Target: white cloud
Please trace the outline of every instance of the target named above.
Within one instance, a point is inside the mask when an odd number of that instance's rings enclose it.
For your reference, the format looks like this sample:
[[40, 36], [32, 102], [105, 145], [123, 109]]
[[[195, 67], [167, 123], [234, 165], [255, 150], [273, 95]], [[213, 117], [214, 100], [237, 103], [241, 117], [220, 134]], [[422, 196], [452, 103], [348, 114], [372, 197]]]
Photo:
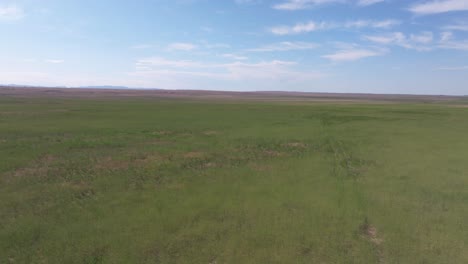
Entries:
[[45, 60], [45, 62], [55, 64], [60, 64], [65, 62], [64, 60], [60, 59], [49, 59]]
[[387, 34], [379, 35], [368, 36], [364, 36], [364, 39], [378, 44], [387, 45], [393, 45], [402, 47], [407, 49], [411, 49], [419, 51], [428, 51], [436, 49], [447, 49], [467, 51], [468, 49], [468, 40], [454, 40], [452, 32], [440, 32], [440, 40], [436, 43], [434, 43], [434, 36], [432, 32], [424, 31], [418, 34], [412, 34], [408, 36], [400, 32], [395, 32]]
[[25, 15], [23, 9], [20, 8], [14, 5], [9, 5], [11, 6], [4, 6], [0, 7], [0, 21], [13, 21], [22, 19]]
[[[310, 70], [300, 70], [296, 69], [297, 63], [290, 61], [286, 61], [276, 60], [251, 63], [237, 61], [229, 63], [212, 63], [201, 61], [172, 60], [154, 57], [141, 59], [136, 62], [136, 71], [128, 73], [145, 86], [150, 87], [155, 85], [169, 89], [192, 89], [195, 87], [199, 89], [228, 89], [232, 88], [237, 89], [281, 89], [288, 85], [295, 85], [299, 83], [302, 86], [309, 85], [311, 81], [325, 76], [318, 72]], [[256, 84], [249, 88], [247, 84]]]
[[441, 28], [445, 30], [462, 31], [468, 31], [468, 23], [466, 22], [462, 23], [460, 23], [449, 25], [443, 27]]
[[[316, 6], [327, 4], [336, 3], [348, 3], [352, 1], [346, 0], [283, 0], [283, 2], [273, 5], [272, 8], [279, 10], [290, 10], [288, 11], [296, 10], [300, 10], [312, 8]], [[372, 5], [386, 1], [387, 0], [356, 0], [356, 5], [363, 7]], [[249, 0], [235, 0], [241, 2], [245, 1], [249, 2]]]
[[280, 43], [276, 43], [263, 46], [258, 48], [250, 49], [247, 51], [256, 52], [263, 52], [282, 51], [303, 50], [308, 50], [317, 48], [319, 45], [315, 43], [307, 42], [278, 42]]
[[431, 32], [426, 31], [416, 35], [415, 34], [411, 34], [410, 36], [410, 40], [417, 43], [428, 44], [432, 42], [433, 40], [433, 33]]
[[387, 45], [394, 45], [406, 48], [407, 49], [412, 49], [420, 51], [428, 51], [434, 48], [428, 45], [431, 44], [433, 40], [433, 33], [425, 31], [418, 34], [411, 34], [408, 38], [404, 33], [400, 32], [396, 32], [378, 35], [372, 35], [364, 36], [364, 39], [378, 44]]
[[363, 49], [350, 49], [348, 50], [342, 50], [338, 51], [335, 53], [327, 55], [322, 56], [322, 57], [330, 60], [335, 62], [352, 61], [353, 61], [369, 57], [380, 56], [384, 54], [386, 52], [373, 50]]
[[359, 20], [349, 21], [344, 23], [326, 22], [320, 22], [310, 21], [296, 24], [292, 26], [288, 26], [284, 25], [273, 27], [268, 30], [275, 35], [291, 35], [312, 32], [322, 30], [326, 30], [344, 28], [366, 28], [387, 29], [397, 25], [401, 24], [401, 21], [393, 19], [388, 19], [384, 20]]
[[242, 56], [234, 54], [226, 53], [228, 54], [222, 54], [221, 56], [225, 58], [236, 60], [246, 60], [249, 58], [245, 56]]
[[459, 40], [455, 39], [453, 33], [449, 31], [450, 32], [442, 32], [440, 35], [440, 40], [438, 45], [437, 48], [444, 49], [467, 51], [468, 51], [468, 40]]
[[344, 27], [351, 28], [361, 28], [365, 27], [376, 28], [384, 28], [382, 29], [389, 28], [401, 24], [401, 21], [392, 19], [388, 19], [386, 20], [375, 21], [373, 20], [360, 20], [350, 21], [344, 24]]
[[208, 49], [222, 49], [229, 48], [232, 47], [228, 44], [222, 43], [212, 43], [214, 44], [206, 43], [205, 41], [204, 47]]
[[303, 23], [299, 23], [293, 26], [277, 26], [269, 29], [270, 32], [276, 35], [288, 35], [304, 33], [320, 30], [324, 29], [330, 26], [325, 23], [317, 23], [313, 21], [308, 21], [310, 22]]
[[386, 0], [358, 0], [357, 5], [360, 6], [368, 6], [383, 2]]
[[452, 39], [453, 37], [453, 33], [451, 32], [441, 32], [440, 35], [440, 41], [442, 42], [446, 42]]
[[450, 40], [440, 43], [438, 47], [444, 49], [459, 50], [464, 51], [468, 51], [468, 40], [463, 40], [459, 41], [455, 40]]
[[286, 0], [285, 2], [278, 4], [274, 5], [273, 8], [279, 10], [298, 10], [310, 8], [314, 6], [315, 6], [324, 4], [346, 2], [343, 0]]
[[370, 41], [380, 44], [389, 44], [402, 43], [406, 41], [406, 38], [404, 34], [400, 32], [393, 32], [395, 33], [381, 35], [365, 36], [364, 38]]
[[426, 15], [442, 13], [450, 12], [455, 11], [464, 11], [468, 10], [468, 0], [434, 0], [430, 1], [427, 1], [423, 3], [419, 3], [411, 6], [408, 10], [416, 14], [422, 15]]
[[191, 43], [173, 43], [168, 46], [168, 50], [173, 51], [191, 51], [197, 48], [197, 46]]

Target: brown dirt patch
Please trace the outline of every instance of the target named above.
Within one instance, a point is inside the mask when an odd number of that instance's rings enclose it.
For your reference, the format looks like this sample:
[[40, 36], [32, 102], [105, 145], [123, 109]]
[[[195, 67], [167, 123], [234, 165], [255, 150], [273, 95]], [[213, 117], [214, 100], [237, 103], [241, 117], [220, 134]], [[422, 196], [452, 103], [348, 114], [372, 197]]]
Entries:
[[32, 164], [26, 167], [21, 168], [17, 169], [10, 174], [14, 177], [38, 177], [47, 175], [48, 172], [50, 168], [50, 165], [57, 159], [52, 155], [46, 154], [37, 160]]
[[19, 178], [22, 177], [39, 176], [43, 176], [47, 174], [48, 170], [46, 167], [38, 167], [34, 168], [30, 167], [25, 167], [27, 168], [20, 168], [14, 171], [12, 175], [15, 177]]
[[378, 234], [377, 228], [373, 226], [368, 223], [367, 218], [361, 226], [360, 225], [360, 230], [362, 234], [367, 240], [371, 242], [375, 249], [378, 260], [378, 263], [385, 263], [384, 255], [382, 246], [383, 240]]
[[206, 157], [206, 156], [204, 152], [199, 152], [196, 151], [192, 152], [188, 152], [183, 154], [182, 156], [185, 158], [193, 159], [198, 158], [202, 158]]
[[382, 239], [378, 237], [377, 230], [375, 227], [371, 226], [369, 226], [366, 231], [366, 234], [368, 238], [372, 243], [376, 245], [380, 245], [383, 241]]
[[127, 169], [129, 166], [130, 165], [128, 161], [120, 160], [115, 159], [111, 157], [107, 157], [100, 159], [95, 165], [95, 169], [108, 170], [123, 169]]

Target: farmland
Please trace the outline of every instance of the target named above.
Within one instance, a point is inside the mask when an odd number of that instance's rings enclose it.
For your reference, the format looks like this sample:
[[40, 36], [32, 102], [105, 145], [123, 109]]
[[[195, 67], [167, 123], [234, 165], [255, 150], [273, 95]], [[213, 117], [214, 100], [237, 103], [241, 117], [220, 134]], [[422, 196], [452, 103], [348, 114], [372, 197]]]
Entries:
[[468, 100], [464, 98], [434, 99], [420, 98], [377, 100], [373, 98], [352, 99], [302, 100], [299, 95], [292, 100], [281, 100], [283, 94], [266, 99], [262, 97], [232, 98], [117, 96], [38, 96], [34, 94], [6, 94], [0, 96], [0, 263], [468, 263]]

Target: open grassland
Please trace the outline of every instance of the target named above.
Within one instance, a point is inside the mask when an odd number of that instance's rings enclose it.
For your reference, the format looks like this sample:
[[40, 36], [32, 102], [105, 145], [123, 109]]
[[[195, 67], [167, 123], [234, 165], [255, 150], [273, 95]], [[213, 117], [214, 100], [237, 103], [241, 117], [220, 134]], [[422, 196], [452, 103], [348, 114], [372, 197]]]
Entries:
[[172, 99], [107, 99], [27, 98], [1, 97], [0, 102], [0, 263], [357, 263], [468, 263], [468, 108], [442, 104], [365, 104], [313, 103], [184, 101]]

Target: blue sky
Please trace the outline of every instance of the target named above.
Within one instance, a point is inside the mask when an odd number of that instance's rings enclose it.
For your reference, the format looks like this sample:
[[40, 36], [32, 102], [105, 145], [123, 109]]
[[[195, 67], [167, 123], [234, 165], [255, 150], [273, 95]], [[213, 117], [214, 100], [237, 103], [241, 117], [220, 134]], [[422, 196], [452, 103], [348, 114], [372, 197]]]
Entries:
[[0, 0], [0, 83], [64, 86], [113, 85], [147, 88], [233, 90], [241, 91], [258, 90], [279, 90], [325, 92], [397, 93], [430, 94], [468, 94], [468, 0], [226, 0], [28, 0], [6, 1]]

